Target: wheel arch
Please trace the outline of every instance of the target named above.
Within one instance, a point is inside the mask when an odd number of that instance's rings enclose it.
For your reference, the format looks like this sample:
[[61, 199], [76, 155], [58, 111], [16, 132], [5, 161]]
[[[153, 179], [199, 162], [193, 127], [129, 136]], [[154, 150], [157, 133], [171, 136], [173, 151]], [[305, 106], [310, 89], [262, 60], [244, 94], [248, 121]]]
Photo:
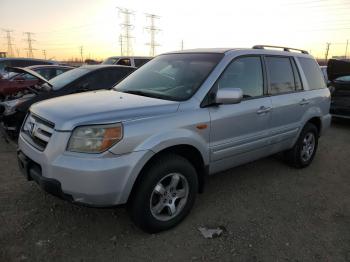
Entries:
[[147, 171], [156, 160], [160, 157], [166, 154], [176, 154], [181, 156], [187, 159], [194, 167], [196, 171], [198, 179], [199, 187], [199, 193], [203, 192], [204, 187], [206, 178], [209, 172], [209, 167], [205, 162], [203, 157], [199, 149], [192, 145], [188, 144], [179, 144], [181, 145], [176, 145], [165, 148], [157, 152], [145, 163], [135, 181], [133, 185], [130, 193], [128, 198], [128, 202], [139, 185], [143, 177]]

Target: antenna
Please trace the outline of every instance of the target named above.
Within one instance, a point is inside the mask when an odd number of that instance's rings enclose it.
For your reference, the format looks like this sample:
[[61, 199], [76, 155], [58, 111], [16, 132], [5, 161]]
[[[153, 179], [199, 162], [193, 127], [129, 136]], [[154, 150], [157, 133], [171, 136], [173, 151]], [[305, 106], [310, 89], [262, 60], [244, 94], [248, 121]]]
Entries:
[[[131, 34], [131, 32], [134, 28], [130, 21], [132, 15], [133, 17], [134, 13], [134, 12], [130, 10], [125, 8], [117, 7], [119, 11], [119, 15], [123, 15], [123, 21], [120, 25], [121, 28], [123, 32], [120, 36], [120, 40], [122, 55], [127, 54], [125, 55], [130, 55], [133, 53], [131, 40], [133, 37]], [[124, 42], [126, 45], [126, 50], [124, 50]]]
[[150, 54], [151, 56], [155, 56], [155, 50], [157, 46], [159, 46], [155, 39], [156, 34], [161, 30], [155, 26], [155, 19], [160, 19], [160, 17], [156, 15], [152, 14], [145, 14], [148, 19], [150, 20], [150, 25], [144, 28], [149, 31], [150, 35], [150, 42], [145, 44], [150, 46]]

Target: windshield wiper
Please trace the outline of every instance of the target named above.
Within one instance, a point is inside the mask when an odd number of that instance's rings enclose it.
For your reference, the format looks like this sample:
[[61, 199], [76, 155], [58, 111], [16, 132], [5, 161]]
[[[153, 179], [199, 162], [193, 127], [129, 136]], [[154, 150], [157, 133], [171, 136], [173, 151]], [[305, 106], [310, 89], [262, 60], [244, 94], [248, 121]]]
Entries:
[[166, 95], [151, 92], [147, 92], [139, 90], [122, 90], [119, 92], [122, 92], [137, 95], [144, 96], [148, 97], [161, 99], [166, 100], [174, 100], [173, 98]]

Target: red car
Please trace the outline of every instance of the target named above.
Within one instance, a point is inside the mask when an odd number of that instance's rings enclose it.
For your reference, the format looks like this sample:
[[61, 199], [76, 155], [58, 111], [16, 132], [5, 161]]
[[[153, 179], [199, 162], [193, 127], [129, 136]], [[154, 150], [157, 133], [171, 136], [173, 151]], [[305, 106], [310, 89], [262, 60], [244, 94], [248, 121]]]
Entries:
[[[11, 99], [15, 99], [17, 96], [22, 95], [26, 93], [30, 87], [34, 86], [42, 81], [29, 74], [23, 73], [18, 74], [14, 72], [10, 72], [4, 77], [0, 78], [0, 101]], [[58, 75], [70, 70], [74, 68], [74, 67], [55, 65], [37, 65], [33, 66], [26, 67], [36, 72], [48, 80]]]

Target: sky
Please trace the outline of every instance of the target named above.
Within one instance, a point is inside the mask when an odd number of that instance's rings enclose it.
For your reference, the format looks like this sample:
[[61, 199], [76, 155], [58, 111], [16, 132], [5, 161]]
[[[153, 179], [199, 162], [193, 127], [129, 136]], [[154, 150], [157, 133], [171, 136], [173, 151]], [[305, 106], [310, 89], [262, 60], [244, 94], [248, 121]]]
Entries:
[[[13, 30], [12, 34], [13, 48], [21, 56], [27, 56], [25, 36], [23, 32], [33, 32], [33, 39], [34, 57], [43, 59], [45, 49], [47, 57], [59, 60], [80, 57], [81, 45], [84, 58], [102, 59], [114, 55], [120, 55], [120, 48], [119, 37], [122, 32], [120, 25], [123, 21], [123, 16], [118, 13], [118, 7], [127, 8], [133, 11], [131, 22], [134, 26], [131, 35], [135, 38], [131, 39], [133, 55], [150, 55], [150, 48], [146, 44], [151, 38], [145, 27], [150, 23], [144, 14], [149, 13], [161, 16], [156, 21], [156, 26], [161, 29], [156, 35], [156, 40], [160, 45], [156, 50], [156, 54], [181, 49], [181, 41], [185, 49], [215, 47], [251, 47], [256, 44], [283, 45], [307, 50], [317, 57], [325, 57], [326, 43], [330, 43], [329, 56], [345, 56], [346, 42], [350, 37], [350, 0], [232, 0], [200, 1], [178, 0], [174, 1], [154, 0], [119, 0], [0, 0], [0, 28]], [[7, 51], [6, 33], [1, 29], [0, 50]], [[350, 56], [350, 46], [347, 54]]]

